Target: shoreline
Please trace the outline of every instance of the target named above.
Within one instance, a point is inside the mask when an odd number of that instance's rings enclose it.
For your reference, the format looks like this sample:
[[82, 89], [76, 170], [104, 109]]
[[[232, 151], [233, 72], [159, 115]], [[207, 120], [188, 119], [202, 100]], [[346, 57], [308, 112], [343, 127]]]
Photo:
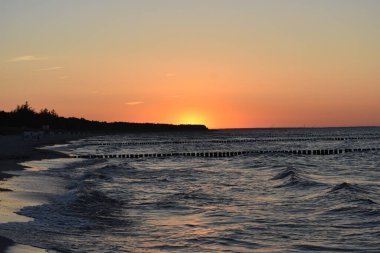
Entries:
[[0, 136], [0, 182], [8, 178], [13, 177], [13, 175], [7, 173], [7, 171], [22, 170], [26, 167], [19, 164], [21, 163], [34, 160], [61, 158], [69, 157], [65, 154], [57, 151], [41, 149], [42, 147], [51, 145], [68, 143], [67, 142], [83, 138], [95, 136], [100, 134], [55, 134], [53, 135], [47, 135], [43, 136], [38, 140], [28, 140], [19, 135], [10, 135]]
[[14, 244], [16, 243], [12, 240], [8, 238], [1, 236], [0, 237], [0, 251], [1, 253], [5, 253], [9, 247], [16, 245]]
[[[12, 171], [23, 170], [28, 167], [19, 164], [28, 161], [47, 159], [63, 158], [68, 157], [68, 155], [57, 151], [42, 149], [42, 147], [51, 145], [68, 143], [67, 142], [83, 138], [97, 136], [101, 134], [93, 134], [89, 133], [83, 134], [76, 134], [65, 133], [61, 134], [44, 135], [39, 140], [31, 140], [25, 139], [20, 135], [8, 135], [0, 136], [0, 203], [1, 201], [1, 192], [12, 191], [2, 187], [3, 182], [15, 176], [6, 171]], [[17, 242], [3, 235], [0, 235], [0, 253], [6, 253], [11, 248], [17, 247]]]

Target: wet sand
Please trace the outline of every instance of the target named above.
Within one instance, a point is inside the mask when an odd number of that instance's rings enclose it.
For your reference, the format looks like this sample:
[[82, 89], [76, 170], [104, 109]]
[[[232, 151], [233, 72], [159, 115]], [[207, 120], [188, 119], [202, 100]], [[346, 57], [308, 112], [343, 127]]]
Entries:
[[4, 136], [0, 136], [0, 181], [10, 177], [12, 177], [12, 175], [6, 173], [6, 171], [23, 169], [23, 166], [19, 165], [20, 163], [31, 160], [51, 159], [58, 158], [62, 158], [67, 156], [63, 153], [42, 149], [38, 149], [38, 147], [44, 147], [42, 146], [52, 145], [86, 137], [94, 135], [86, 134], [50, 134], [42, 136], [40, 139], [26, 139], [21, 136], [14, 135]]
[[[16, 135], [0, 136], [0, 206], [1, 204], [1, 192], [10, 191], [2, 186], [4, 181], [14, 176], [6, 172], [8, 171], [21, 170], [25, 167], [19, 164], [23, 162], [33, 160], [50, 159], [67, 157], [67, 155], [62, 153], [48, 150], [40, 149], [38, 148], [44, 146], [57, 144], [91, 136], [95, 134], [74, 134], [65, 133], [61, 134], [47, 134], [38, 139], [26, 139], [21, 136]], [[0, 235], [0, 253], [11, 252], [17, 252], [18, 248], [23, 252], [42, 252], [39, 249], [33, 250], [33, 248], [24, 249], [25, 246], [21, 245], [17, 245], [14, 241]], [[1, 216], [1, 209], [0, 214]]]
[[[16, 244], [14, 241], [9, 239], [5, 237], [1, 237], [0, 235], [0, 252], [3, 253], [47, 253], [47, 251], [43, 249], [38, 248], [29, 246], [27, 245]], [[53, 252], [55, 251], [50, 251]]]
[[7, 238], [3, 237], [0, 236], [0, 252], [5, 252], [7, 248], [14, 245], [14, 242], [11, 240]]

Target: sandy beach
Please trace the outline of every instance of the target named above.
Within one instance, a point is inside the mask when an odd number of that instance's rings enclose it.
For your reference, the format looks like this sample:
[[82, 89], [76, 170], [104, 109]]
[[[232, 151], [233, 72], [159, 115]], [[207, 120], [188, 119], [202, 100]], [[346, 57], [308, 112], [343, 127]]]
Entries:
[[[19, 164], [26, 161], [35, 160], [50, 159], [67, 157], [65, 154], [58, 152], [41, 149], [39, 147], [47, 146], [87, 137], [94, 134], [78, 134], [62, 133], [60, 134], [49, 134], [41, 136], [39, 139], [31, 139], [25, 138], [21, 135], [10, 135], [0, 136], [0, 193], [9, 190], [2, 186], [5, 180], [14, 176], [6, 172], [8, 171], [21, 170], [25, 167]], [[17, 245], [11, 240], [5, 237], [0, 236], [0, 253], [11, 252], [17, 252]], [[42, 252], [37, 249], [29, 252]], [[0, 206], [1, 204], [1, 194], [0, 196]], [[0, 210], [0, 216], [1, 214], [1, 208]]]
[[42, 149], [38, 149], [38, 147], [41, 147], [60, 143], [64, 143], [68, 141], [86, 137], [91, 135], [89, 134], [51, 134], [47, 135], [43, 135], [40, 139], [26, 139], [20, 135], [16, 135], [0, 136], [0, 181], [12, 176], [8, 174], [7, 175], [6, 171], [22, 169], [24, 167], [18, 164], [20, 163], [31, 160], [49, 159], [66, 157], [66, 155], [62, 153]]

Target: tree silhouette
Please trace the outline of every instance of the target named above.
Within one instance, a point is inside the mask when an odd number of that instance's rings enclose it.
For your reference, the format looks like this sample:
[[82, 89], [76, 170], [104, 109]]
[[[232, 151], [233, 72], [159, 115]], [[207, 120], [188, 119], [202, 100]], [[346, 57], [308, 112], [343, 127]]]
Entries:
[[144, 132], [167, 131], [202, 131], [207, 130], [207, 127], [203, 125], [177, 125], [165, 124], [143, 123], [137, 123], [115, 122], [110, 123], [97, 121], [92, 121], [81, 118], [77, 118], [71, 117], [67, 118], [59, 116], [55, 111], [45, 108], [37, 112], [31, 107], [27, 101], [25, 103], [16, 107], [13, 111], [9, 112], [0, 111], [0, 133], [2, 129], [16, 128], [21, 130], [32, 129], [40, 129], [45, 125], [49, 125], [50, 129], [54, 131], [67, 131], [116, 132]]

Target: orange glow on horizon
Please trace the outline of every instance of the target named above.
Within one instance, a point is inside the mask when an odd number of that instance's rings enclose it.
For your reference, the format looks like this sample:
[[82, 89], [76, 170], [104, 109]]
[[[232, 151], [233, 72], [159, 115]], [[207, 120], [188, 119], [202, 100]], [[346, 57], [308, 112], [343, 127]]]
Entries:
[[207, 125], [207, 121], [205, 119], [201, 114], [197, 113], [185, 113], [177, 120], [177, 124], [192, 124], [196, 125], [200, 124]]

